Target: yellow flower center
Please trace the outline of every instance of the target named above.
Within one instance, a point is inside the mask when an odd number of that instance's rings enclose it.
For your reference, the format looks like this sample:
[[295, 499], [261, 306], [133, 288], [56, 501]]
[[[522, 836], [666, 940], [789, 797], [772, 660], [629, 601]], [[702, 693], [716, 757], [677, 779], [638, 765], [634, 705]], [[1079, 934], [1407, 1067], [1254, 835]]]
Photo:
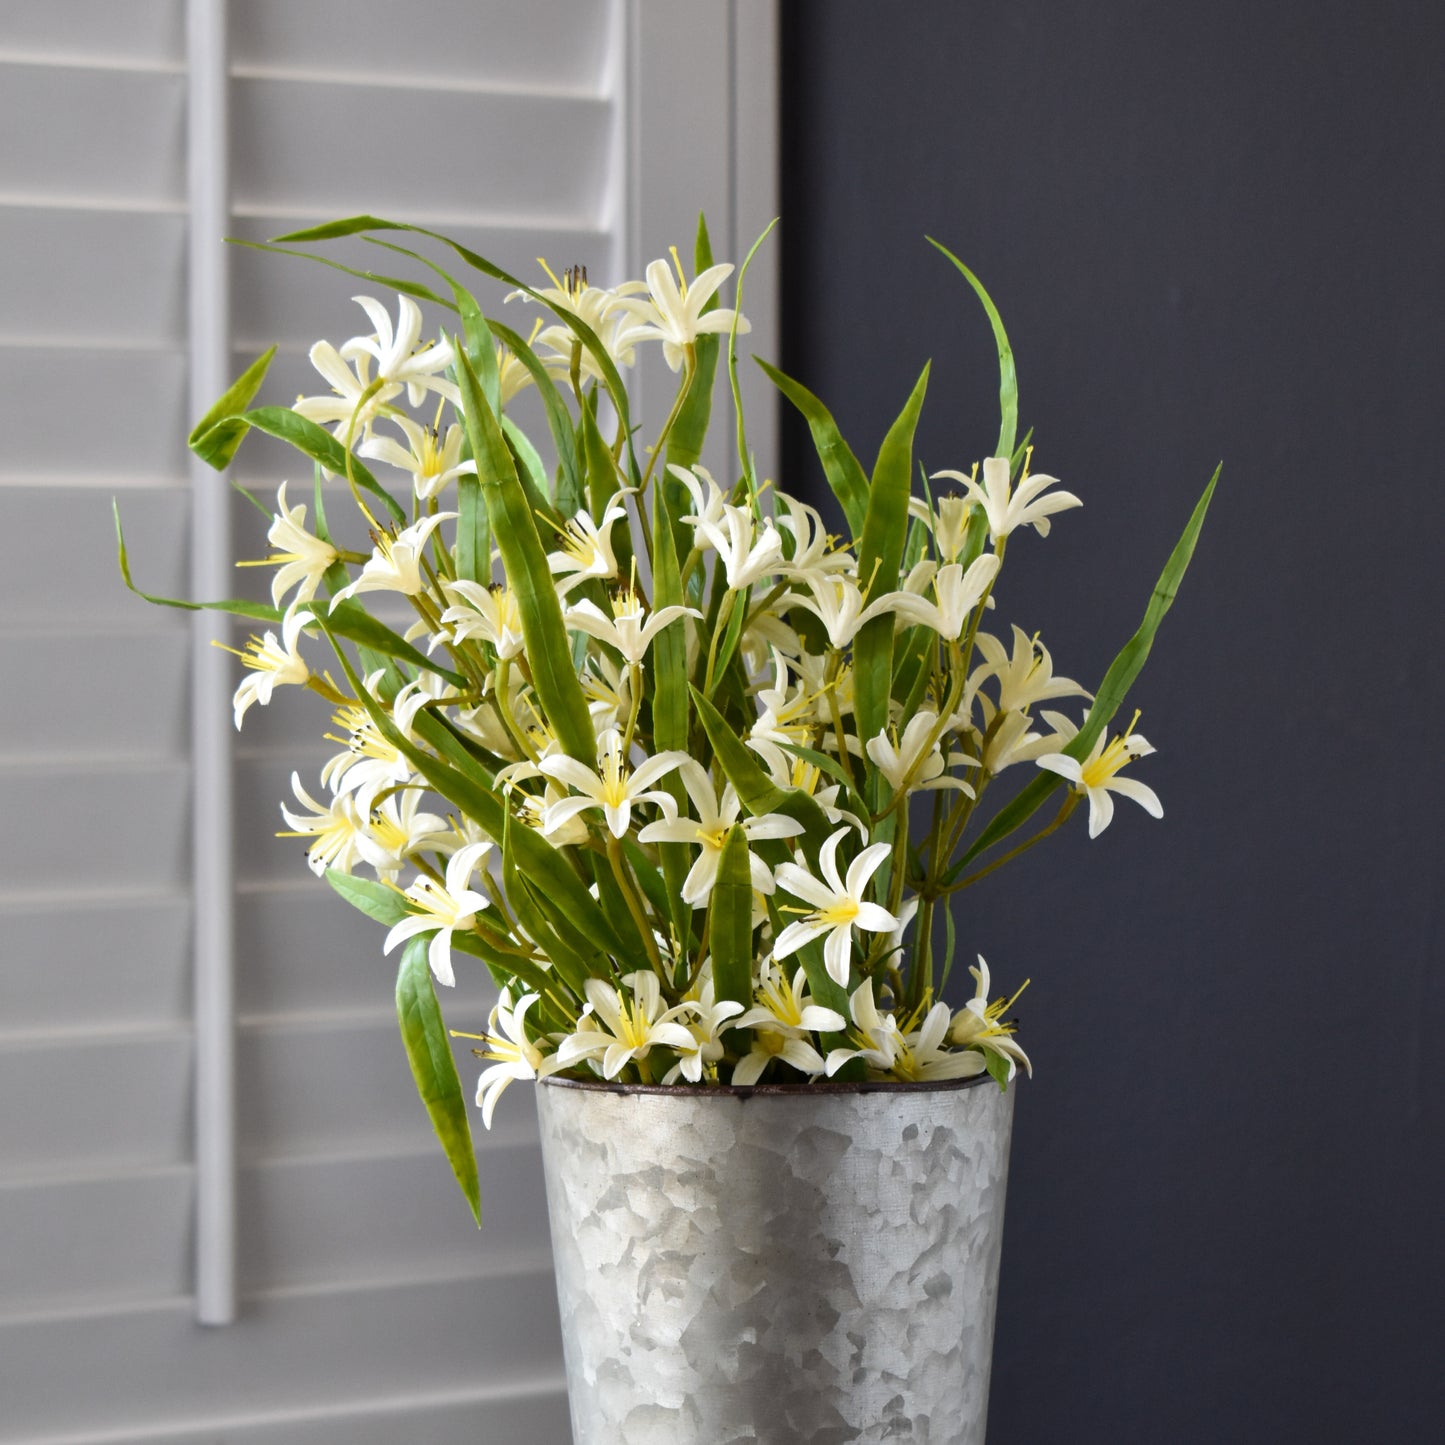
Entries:
[[1141, 714], [1137, 710], [1127, 730], [1110, 741], [1097, 758], [1082, 767], [1080, 781], [1085, 788], [1100, 787], [1137, 756], [1132, 745], [1132, 729]]
[[850, 897], [843, 897], [825, 909], [818, 911], [815, 915], [818, 921], [832, 927], [844, 926], [852, 923], [859, 913], [859, 903]]

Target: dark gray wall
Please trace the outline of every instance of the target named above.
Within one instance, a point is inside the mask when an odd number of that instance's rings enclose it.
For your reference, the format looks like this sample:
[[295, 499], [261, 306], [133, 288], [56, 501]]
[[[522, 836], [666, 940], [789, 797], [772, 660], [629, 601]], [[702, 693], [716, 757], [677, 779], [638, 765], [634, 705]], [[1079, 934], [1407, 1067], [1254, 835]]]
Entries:
[[[1019, 1442], [1436, 1442], [1445, 1413], [1442, 914], [1442, 427], [1442, 7], [1419, 4], [963, 4], [793, 0], [785, 18], [785, 365], [829, 402], [866, 466], [926, 356], [935, 362], [919, 447], [929, 467], [967, 467], [996, 437], [996, 373], [985, 320], [962, 284], [922, 238], [936, 234], [972, 264], [998, 301], [1018, 354], [1024, 424], [1037, 427], [1036, 469], [1059, 474], [1086, 505], [1010, 548], [1002, 615], [1041, 630], [1061, 669], [1092, 685], [1136, 622], [1156, 573], [1217, 459], [1226, 471], [1193, 569], [1132, 700], [1160, 754], [1137, 769], [1165, 800], [1162, 823], [1123, 802], [1113, 828], [1091, 844], [1081, 823], [961, 899], [962, 943], [988, 957], [1002, 988], [1033, 977], [1020, 1012], [1038, 1076], [1020, 1090], [991, 1435]], [[820, 476], [796, 427], [785, 452], [791, 484]]]

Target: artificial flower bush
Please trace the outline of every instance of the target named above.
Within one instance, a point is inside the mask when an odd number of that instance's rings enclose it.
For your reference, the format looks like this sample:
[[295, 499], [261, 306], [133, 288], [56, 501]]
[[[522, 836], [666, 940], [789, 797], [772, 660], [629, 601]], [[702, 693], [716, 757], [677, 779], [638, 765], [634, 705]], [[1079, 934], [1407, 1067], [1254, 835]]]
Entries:
[[[940, 998], [956, 953], [950, 898], [1057, 828], [1087, 799], [1090, 836], [1109, 824], [1115, 793], [1160, 816], [1158, 797], [1124, 768], [1152, 750], [1132, 728], [1107, 732], [1187, 564], [1210, 493], [1199, 504], [1137, 632], [1094, 694], [1057, 672], [1040, 638], [1004, 616], [1005, 551], [1048, 536], [1052, 518], [1081, 504], [1018, 445], [1012, 355], [994, 306], [962, 263], [993, 324], [1001, 363], [1002, 428], [992, 456], [921, 478], [911, 455], [927, 367], [867, 474], [818, 398], [764, 362], [766, 374], [805, 417], [844, 524], [836, 536], [816, 509], [755, 472], [738, 397], [736, 339], [749, 325], [719, 294], [734, 268], [712, 264], [702, 227], [692, 279], [676, 255], [651, 264], [644, 281], [599, 288], [579, 268], [532, 288], [438, 235], [471, 270], [512, 289], [492, 319], [458, 279], [410, 249], [440, 286], [401, 282], [395, 304], [359, 295], [370, 331], [310, 353], [327, 389], [288, 406], [251, 408], [271, 355], [259, 359], [196, 427], [191, 446], [220, 469], [253, 427], [289, 441], [313, 467], [312, 514], [280, 484], [269, 528], [272, 605], [212, 603], [270, 625], [244, 647], [235, 721], [295, 686], [325, 698], [343, 749], [282, 808], [289, 835], [307, 839], [309, 866], [388, 930], [380, 946], [400, 953], [398, 1012], [419, 1088], [473, 1205], [477, 1181], [462, 1095], [434, 992], [464, 967], [487, 968], [501, 992], [477, 1051], [485, 1062], [476, 1096], [486, 1125], [510, 1082], [554, 1075], [679, 1086], [802, 1084], [826, 1079], [948, 1080], [990, 1071], [1002, 1087], [1028, 1060], [980, 956], [972, 998], [956, 1013]], [[665, 419], [633, 417], [625, 376], [641, 349], [659, 344], [679, 383]], [[723, 343], [738, 442], [736, 470], [719, 480], [700, 464]], [[340, 546], [327, 523], [338, 496], [336, 478], [370, 532], [370, 552]], [[364, 216], [281, 239], [294, 243], [409, 229]], [[548, 435], [529, 439], [510, 409], [523, 391], [538, 393]], [[441, 313], [440, 329], [426, 328], [418, 300]]]

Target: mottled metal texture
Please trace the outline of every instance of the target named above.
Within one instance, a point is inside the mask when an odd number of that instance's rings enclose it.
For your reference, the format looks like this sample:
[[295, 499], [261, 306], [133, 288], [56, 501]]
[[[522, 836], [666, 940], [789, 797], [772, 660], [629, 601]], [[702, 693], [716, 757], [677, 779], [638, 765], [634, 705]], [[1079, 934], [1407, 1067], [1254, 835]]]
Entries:
[[842, 1445], [846, 1442], [906, 1441], [911, 1445], [980, 1445], [984, 1438], [1013, 1100], [986, 1077], [959, 1086], [630, 1091], [551, 1080], [537, 1092], [575, 1442], [579, 1445]]

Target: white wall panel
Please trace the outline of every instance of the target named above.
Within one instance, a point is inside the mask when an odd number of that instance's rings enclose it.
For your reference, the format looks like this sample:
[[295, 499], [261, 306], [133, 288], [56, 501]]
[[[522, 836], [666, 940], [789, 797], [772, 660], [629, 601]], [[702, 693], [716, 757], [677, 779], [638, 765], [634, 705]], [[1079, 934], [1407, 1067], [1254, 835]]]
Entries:
[[192, 1205], [192, 1169], [177, 1167], [52, 1181], [0, 1182], [0, 1292], [0, 1322], [17, 1315], [175, 1298], [188, 1290], [189, 1264], [187, 1247]]
[[0, 270], [0, 344], [45, 339], [48, 344], [181, 345], [184, 335], [184, 273], [186, 222], [181, 214], [7, 205], [0, 202], [0, 252], [7, 262]]
[[[185, 1023], [190, 1015], [189, 901], [182, 889], [166, 892], [147, 891], [38, 899], [10, 894], [0, 905], [0, 1048], [6, 1039], [26, 1032], [102, 1030]], [[79, 1038], [69, 1047], [85, 1049]]]
[[[27, 539], [28, 545], [8, 548], [0, 574], [0, 624], [7, 630], [102, 632], [114, 621], [127, 629], [165, 631], [184, 627], [181, 612], [151, 607], [126, 591], [118, 568], [112, 496], [118, 501], [136, 584], [152, 593], [175, 596], [185, 593], [187, 555], [184, 542], [189, 516], [188, 496], [177, 488], [70, 486], [4, 485], [5, 471], [0, 465], [0, 497], [10, 535]], [[57, 559], [63, 546], [63, 566]]]
[[400, 1154], [319, 1161], [308, 1159], [277, 1161], [243, 1171], [240, 1186], [242, 1275], [256, 1288], [319, 1286], [340, 1281], [387, 1283], [418, 1277], [462, 1276], [482, 1270], [514, 1268], [528, 1258], [539, 1270], [549, 1268], [550, 1254], [540, 1156], [534, 1146], [495, 1147], [485, 1138], [478, 1149], [484, 1223], [479, 1231], [444, 1159], [428, 1138], [419, 1141], [425, 1147]]
[[190, 1085], [191, 1043], [188, 1029], [173, 1027], [85, 1034], [78, 1031], [0, 1041], [0, 1153], [7, 1181], [75, 1175], [82, 1178], [99, 1170], [144, 1169], [185, 1163], [190, 1153]]
[[181, 206], [183, 197], [185, 83], [183, 75], [77, 66], [21, 64], [5, 60], [0, 50], [0, 134], [6, 137], [0, 192], [8, 198], [102, 201], [128, 209]]
[[[118, 348], [0, 347], [0, 393], [27, 425], [8, 434], [0, 477], [24, 482], [79, 478], [107, 489], [143, 480], [178, 479], [184, 476], [187, 456], [185, 439], [191, 425], [182, 395], [187, 362], [182, 352]], [[107, 513], [104, 491], [96, 498], [101, 514]]]
[[440, 87], [468, 84], [543, 89], [601, 91], [610, 7], [608, 0], [530, 0], [522, 7], [510, 0], [431, 0], [418, 24], [400, 24], [393, 0], [346, 0], [344, 15], [330, 6], [298, 4], [293, 0], [245, 0], [230, 9], [234, 68], [347, 76], [374, 76], [385, 81]]
[[168, 889], [182, 885], [186, 876], [186, 844], [189, 771], [182, 760], [159, 763], [137, 760], [98, 765], [78, 757], [60, 764], [0, 761], [0, 785], [9, 811], [28, 821], [24, 828], [0, 829], [0, 899], [29, 891], [52, 897], [57, 908], [64, 908], [73, 893], [86, 891], [103, 877], [108, 888]]
[[49, 752], [79, 757], [103, 752], [163, 759], [183, 756], [186, 750], [185, 707], [187, 684], [186, 638], [180, 630], [69, 634], [52, 629], [0, 634], [0, 754], [39, 757]]
[[443, 220], [519, 218], [573, 226], [599, 212], [607, 183], [607, 102], [589, 97], [399, 89], [388, 92], [369, 84], [346, 82], [313, 87], [258, 77], [233, 82], [236, 147], [233, 154], [234, 202], [241, 212], [301, 206], [345, 215], [360, 209], [408, 220], [418, 216]]
[[65, 0], [64, 4], [19, 4], [12, 1], [5, 6], [3, 29], [0, 33], [0, 52], [7, 56], [82, 59], [109, 65], [169, 65], [180, 67], [184, 52], [183, 0], [95, 0]]
[[[483, 1376], [504, 1398], [555, 1391], [559, 1353], [556, 1301], [550, 1271], [411, 1283], [380, 1288], [283, 1292], [251, 1298], [237, 1323], [225, 1331], [198, 1330], [184, 1301], [144, 1308], [38, 1317], [0, 1323], [0, 1399], [6, 1403], [0, 1438], [36, 1445], [59, 1445], [62, 1441], [131, 1439], [153, 1441], [186, 1429], [209, 1443], [225, 1438], [229, 1420], [284, 1419], [288, 1413], [343, 1409], [473, 1385]], [[398, 1437], [411, 1445], [418, 1437], [404, 1428]], [[485, 1419], [483, 1391], [477, 1416]], [[553, 1445], [545, 1437], [527, 1445]]]

